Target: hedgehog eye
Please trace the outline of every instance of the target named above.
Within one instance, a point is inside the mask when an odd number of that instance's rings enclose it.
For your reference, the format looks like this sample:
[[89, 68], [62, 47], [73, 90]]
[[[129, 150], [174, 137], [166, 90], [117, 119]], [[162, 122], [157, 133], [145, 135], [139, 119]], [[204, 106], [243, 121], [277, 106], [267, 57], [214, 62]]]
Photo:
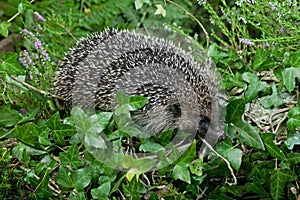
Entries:
[[210, 119], [208, 117], [204, 116], [200, 116], [199, 125], [198, 131], [200, 136], [203, 137], [204, 137], [207, 131], [210, 124]]
[[181, 117], [181, 111], [180, 104], [178, 103], [176, 103], [169, 106], [169, 110], [172, 114], [173, 113], [174, 118], [178, 118]]

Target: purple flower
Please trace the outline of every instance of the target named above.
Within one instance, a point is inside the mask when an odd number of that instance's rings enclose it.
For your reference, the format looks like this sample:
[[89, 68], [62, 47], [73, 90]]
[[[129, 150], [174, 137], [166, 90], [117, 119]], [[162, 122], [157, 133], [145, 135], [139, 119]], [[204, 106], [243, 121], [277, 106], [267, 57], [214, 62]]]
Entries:
[[243, 38], [239, 40], [241, 41], [240, 42], [243, 44], [245, 44], [249, 46], [253, 46], [255, 44], [248, 39]]
[[34, 13], [37, 18], [37, 20], [44, 22], [47, 20], [40, 14], [41, 13], [35, 12]]
[[276, 4], [271, 3], [270, 1], [269, 4], [269, 5], [273, 11], [278, 11], [278, 10], [275, 5]]
[[43, 47], [40, 40], [37, 38], [36, 39], [34, 42], [34, 45], [38, 52], [42, 52], [40, 51], [43, 50]]
[[23, 53], [22, 52], [19, 59], [21, 63], [21, 64], [25, 66], [26, 67], [27, 67], [32, 63], [32, 59], [29, 54], [27, 50], [24, 50]]
[[228, 24], [231, 24], [231, 19], [230, 21], [229, 17], [226, 16], [226, 22], [227, 20]]
[[19, 111], [19, 113], [23, 114], [27, 114], [27, 111], [23, 108], [22, 107]]
[[265, 43], [265, 46], [268, 48], [270, 48], [270, 46], [267, 40]]
[[26, 29], [25, 29], [21, 32], [24, 33], [26, 35], [33, 37], [35, 37], [35, 35], [31, 32]]
[[50, 61], [50, 58], [48, 54], [44, 48], [41, 42], [37, 37], [35, 41], [34, 40], [34, 45], [38, 53], [39, 53], [43, 56], [41, 56], [41, 60], [46, 61]]

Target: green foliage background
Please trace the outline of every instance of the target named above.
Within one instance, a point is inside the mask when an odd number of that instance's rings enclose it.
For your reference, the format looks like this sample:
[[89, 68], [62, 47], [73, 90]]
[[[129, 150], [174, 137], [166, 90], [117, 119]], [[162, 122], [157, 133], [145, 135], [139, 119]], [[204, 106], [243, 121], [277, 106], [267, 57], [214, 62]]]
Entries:
[[[298, 1], [200, 1], [124, 0], [120, 1], [108, 0], [94, 0], [66, 1], [44, 0], [40, 1], [0, 0], [0, 25], [1, 41], [14, 34], [14, 52], [2, 53], [0, 68], [0, 199], [163, 199], [300, 199], [300, 147], [300, 102], [299, 91], [300, 69], [300, 26], [299, 5]], [[216, 145], [215, 150], [204, 160], [198, 158], [196, 143], [192, 143], [186, 153], [167, 167], [153, 173], [145, 173], [151, 164], [148, 160], [135, 160], [128, 156], [123, 166], [137, 171], [120, 172], [101, 163], [81, 144], [83, 134], [89, 141], [98, 140], [90, 146], [103, 144], [102, 138], [98, 137], [99, 133], [90, 130], [101, 130], [118, 146], [121, 142], [117, 137], [126, 138], [142, 134], [122, 125], [121, 121], [128, 115], [130, 120], [129, 108], [138, 109], [147, 102], [141, 97], [128, 97], [122, 93], [117, 97], [122, 109], [112, 112], [95, 114], [102, 119], [96, 123], [92, 123], [95, 116], [77, 108], [70, 112], [58, 112], [54, 100], [49, 95], [53, 90], [53, 80], [61, 60], [69, 48], [73, 48], [77, 40], [94, 32], [100, 32], [109, 27], [124, 29], [132, 29], [150, 27], [163, 27], [166, 25], [194, 38], [208, 56], [212, 58], [222, 77], [221, 84], [226, 92], [226, 121], [224, 127], [227, 137]], [[171, 132], [167, 132], [151, 141], [142, 141], [142, 149], [157, 152], [170, 137]], [[26, 67], [20, 61], [25, 49], [32, 58], [31, 64]], [[36, 48], [34, 43], [37, 39], [41, 41], [43, 48], [51, 60], [47, 60], [41, 49]], [[36, 12], [43, 16], [45, 21], [39, 20]], [[33, 34], [26, 34], [23, 30], [27, 30]], [[143, 166], [136, 169], [137, 164]]]

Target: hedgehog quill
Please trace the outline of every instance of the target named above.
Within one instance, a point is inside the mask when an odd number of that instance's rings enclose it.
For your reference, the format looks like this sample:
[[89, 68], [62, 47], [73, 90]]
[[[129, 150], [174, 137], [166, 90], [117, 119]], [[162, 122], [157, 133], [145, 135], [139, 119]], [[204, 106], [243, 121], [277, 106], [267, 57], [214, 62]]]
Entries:
[[218, 83], [215, 72], [209, 59], [204, 60], [200, 63], [187, 51], [170, 41], [162, 38], [150, 36], [136, 31], [109, 29], [101, 33], [92, 35], [79, 41], [74, 49], [71, 49], [62, 62], [55, 81], [55, 95], [61, 96], [65, 100], [63, 104], [68, 108], [79, 105], [85, 108], [94, 108], [99, 110], [110, 111], [117, 106], [114, 101], [117, 91], [121, 89], [128, 95], [140, 95], [149, 99], [147, 105], [139, 111], [132, 113], [132, 119], [146, 131], [152, 134], [158, 134], [169, 129], [176, 129], [194, 134], [199, 133], [204, 138], [212, 124], [217, 132], [208, 142], [213, 145], [216, 141], [220, 131], [217, 105]]

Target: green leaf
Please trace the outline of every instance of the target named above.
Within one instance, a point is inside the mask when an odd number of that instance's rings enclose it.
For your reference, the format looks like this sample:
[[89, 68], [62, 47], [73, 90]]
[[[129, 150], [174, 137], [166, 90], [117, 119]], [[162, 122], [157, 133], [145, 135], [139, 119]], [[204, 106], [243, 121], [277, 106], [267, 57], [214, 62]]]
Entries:
[[135, 9], [137, 10], [141, 8], [142, 7], [144, 2], [142, 1], [144, 0], [135, 0]]
[[116, 98], [115, 99], [116, 103], [120, 104], [118, 105], [123, 105], [128, 104], [129, 100], [129, 96], [122, 90], [118, 90], [116, 94]]
[[78, 170], [71, 171], [67, 168], [63, 166], [60, 166], [57, 177], [56, 176], [57, 182], [57, 183], [66, 188], [74, 188], [78, 191], [82, 190], [89, 185], [90, 182], [92, 178], [92, 173], [93, 171], [88, 168], [76, 169]]
[[15, 125], [18, 124], [19, 120], [20, 122], [22, 118], [20, 113], [15, 110], [14, 110], [7, 106], [1, 106], [0, 109], [0, 126], [10, 127]]
[[158, 4], [156, 5], [157, 9], [154, 14], [155, 15], [163, 15], [161, 16], [166, 17], [166, 11], [161, 4]]
[[190, 166], [191, 173], [196, 175], [198, 176], [202, 176], [203, 174], [204, 167], [203, 166], [203, 158], [199, 158], [196, 162], [191, 165]]
[[49, 135], [51, 130], [47, 127], [46, 127], [42, 129], [38, 137], [38, 142], [42, 145], [46, 146], [50, 146], [51, 144], [51, 140], [50, 142]]
[[289, 136], [287, 140], [284, 142], [288, 149], [291, 150], [293, 149], [295, 145], [300, 145], [300, 134], [296, 134]]
[[107, 149], [107, 146], [105, 141], [101, 136], [101, 135], [96, 132], [88, 132], [84, 135], [84, 139], [83, 142], [87, 149], [94, 149], [92, 148], [101, 149]]
[[105, 149], [107, 148], [105, 140], [103, 138], [100, 133], [102, 132], [109, 122], [112, 115], [112, 113], [106, 112], [101, 113], [88, 116], [83, 110], [78, 107], [76, 107], [72, 109], [71, 113], [75, 123], [77, 129], [79, 133], [81, 133], [84, 145], [89, 149], [93, 148], [100, 149]]
[[69, 169], [66, 167], [62, 165], [59, 168], [59, 170], [57, 175], [56, 180], [58, 184], [65, 188], [73, 188], [73, 182], [69, 173], [71, 173]]
[[123, 180], [126, 176], [124, 175], [121, 177], [120, 177], [111, 190], [110, 194], [112, 194], [113, 193], [119, 189], [121, 184]]
[[255, 71], [256, 70], [266, 61], [267, 61], [267, 60], [269, 56], [268, 54], [270, 54], [263, 48], [259, 48], [256, 52], [255, 57], [254, 55], [252, 67]]
[[126, 177], [130, 174], [134, 175], [138, 175], [146, 172], [152, 169], [156, 163], [156, 161], [152, 159], [148, 158], [135, 159], [131, 156], [129, 155], [125, 155], [123, 158], [122, 166], [127, 169], [129, 169], [128, 173], [127, 173]]
[[261, 105], [265, 108], [269, 108], [273, 106], [276, 107], [278, 107], [284, 104], [285, 103], [284, 98], [284, 96], [280, 94], [278, 94], [277, 89], [275, 84], [272, 84], [272, 95], [265, 96], [261, 98], [260, 99], [259, 101]]
[[280, 199], [284, 190], [285, 184], [286, 186], [286, 182], [294, 181], [298, 179], [297, 178], [296, 174], [292, 171], [288, 169], [282, 169], [284, 170], [277, 169], [279, 170], [274, 171], [271, 176], [270, 185], [271, 196], [275, 199]]
[[82, 165], [82, 161], [79, 158], [79, 150], [77, 145], [75, 144], [74, 144], [65, 152], [60, 152], [59, 155], [60, 159], [62, 164], [67, 165], [72, 165], [74, 169], [76, 169]]
[[2, 22], [0, 25], [0, 34], [4, 36], [4, 37], [8, 37], [8, 32], [9, 34], [8, 28], [10, 27], [11, 23], [9, 22]]
[[229, 123], [233, 123], [240, 120], [244, 112], [245, 108], [245, 103], [244, 99], [236, 99], [231, 101], [230, 101], [228, 105], [227, 104], [226, 115], [226, 121]]
[[300, 81], [300, 68], [296, 68], [292, 67], [290, 68], [288, 68], [284, 69], [282, 73], [283, 79], [284, 84], [288, 91], [291, 92], [294, 90], [295, 86], [296, 79], [297, 77]]
[[20, 3], [18, 6], [18, 10], [21, 14], [25, 13], [26, 10], [31, 8], [33, 6], [29, 3], [24, 1], [25, 2]]
[[220, 143], [216, 146], [216, 151], [218, 152], [229, 161], [232, 166], [235, 170], [239, 170], [240, 166], [241, 166], [243, 153], [242, 152], [240, 149], [235, 149], [237, 148], [232, 147], [232, 143], [231, 142], [228, 138], [227, 140]]
[[24, 150], [25, 152], [26, 150], [26, 154], [29, 155], [42, 155], [48, 153], [45, 151], [36, 149], [31, 147], [27, 145], [22, 143], [23, 142], [19, 142], [13, 149], [12, 151], [12, 155], [20, 160], [22, 160]]
[[298, 68], [300, 68], [300, 50], [299, 50], [295, 52], [290, 56], [290, 63], [291, 67]]
[[75, 191], [77, 192], [71, 192], [67, 199], [70, 200], [88, 200], [86, 197], [86, 192], [82, 191], [81, 192]]
[[245, 88], [246, 86], [246, 85], [243, 80], [241, 74], [237, 73], [234, 75], [230, 74], [226, 76], [225, 77], [223, 81], [223, 86], [224, 84], [225, 89], [229, 90], [233, 88], [234, 87]]
[[261, 87], [260, 88], [261, 83], [256, 75], [250, 72], [247, 72], [242, 75], [242, 76], [245, 81], [249, 83], [249, 84], [245, 92], [245, 101], [248, 102], [252, 101], [253, 100], [257, 97], [258, 93], [259, 92]]
[[130, 136], [132, 137], [145, 138], [149, 138], [149, 134], [148, 133], [133, 126], [126, 125], [126, 126], [120, 128], [120, 130], [126, 133]]
[[40, 147], [40, 145], [38, 141], [38, 138], [42, 132], [46, 130], [44, 129], [48, 129], [47, 127], [43, 127], [39, 128], [36, 124], [30, 122], [22, 126], [17, 126], [15, 130], [14, 135], [16, 138], [24, 143], [33, 147]]
[[247, 191], [252, 192], [254, 192], [262, 196], [268, 195], [267, 194], [267, 193], [262, 185], [264, 184], [264, 180], [254, 180], [253, 183], [246, 183], [246, 185]]
[[108, 125], [113, 114], [112, 112], [101, 112], [96, 114], [98, 120], [98, 124], [99, 126], [97, 131], [100, 132], [102, 132], [106, 127]]
[[261, 136], [267, 149], [267, 150], [272, 157], [277, 158], [281, 160], [284, 160], [285, 158], [285, 156], [280, 149], [276, 146], [274, 142], [275, 138], [275, 135], [271, 133], [264, 133], [262, 134], [261, 135]]
[[110, 192], [111, 188], [111, 182], [108, 182], [101, 184], [99, 187], [91, 190], [91, 194], [93, 198], [94, 199], [98, 199], [102, 200], [102, 199], [104, 200], [105, 199], [109, 200], [108, 196]]
[[215, 43], [214, 43], [210, 45], [208, 50], [207, 52], [207, 56], [213, 58], [215, 62], [216, 63], [225, 58], [229, 56], [228, 53], [222, 52], [224, 51], [219, 51], [218, 49], [218, 45]]
[[132, 111], [137, 110], [141, 108], [146, 104], [148, 103], [148, 99], [146, 97], [140, 96], [131, 96], [129, 99], [129, 103], [128, 101], [130, 111]]
[[176, 164], [178, 164], [182, 166], [189, 166], [194, 159], [195, 159], [196, 153], [196, 141], [194, 140], [191, 144], [188, 149], [184, 151], [184, 152], [176, 162]]
[[145, 152], [158, 152], [164, 150], [164, 149], [160, 144], [153, 142], [147, 140], [146, 142], [140, 145], [139, 150]]
[[175, 167], [173, 169], [173, 177], [176, 181], [178, 179], [183, 181], [189, 184], [191, 184], [191, 180], [190, 173], [187, 166], [183, 165], [179, 164], [181, 165], [175, 165]]
[[265, 148], [263, 143], [259, 134], [251, 125], [244, 121], [242, 120], [238, 120], [240, 121], [234, 122], [235, 128], [239, 131], [240, 135], [240, 140], [246, 144], [257, 149], [265, 150]]
[[3, 52], [2, 55], [2, 62], [0, 64], [0, 71], [4, 71], [7, 72], [8, 75], [18, 75], [22, 74], [23, 75], [25, 74], [25, 70], [21, 67], [18, 61], [18, 54], [14, 52]]
[[60, 121], [60, 117], [58, 112], [57, 112], [54, 114], [48, 119], [47, 124], [53, 131], [52, 135], [51, 135], [55, 142], [59, 145], [65, 145], [66, 143], [65, 137], [69, 136], [73, 136], [76, 132], [76, 130], [73, 126], [66, 124], [61, 124]]
[[287, 162], [293, 164], [295, 164], [300, 163], [300, 153], [289, 153], [287, 157]]
[[36, 115], [39, 111], [40, 110], [38, 107], [33, 109], [29, 111], [28, 112], [28, 113], [21, 115], [22, 119], [17, 123], [22, 123], [34, 120]]

